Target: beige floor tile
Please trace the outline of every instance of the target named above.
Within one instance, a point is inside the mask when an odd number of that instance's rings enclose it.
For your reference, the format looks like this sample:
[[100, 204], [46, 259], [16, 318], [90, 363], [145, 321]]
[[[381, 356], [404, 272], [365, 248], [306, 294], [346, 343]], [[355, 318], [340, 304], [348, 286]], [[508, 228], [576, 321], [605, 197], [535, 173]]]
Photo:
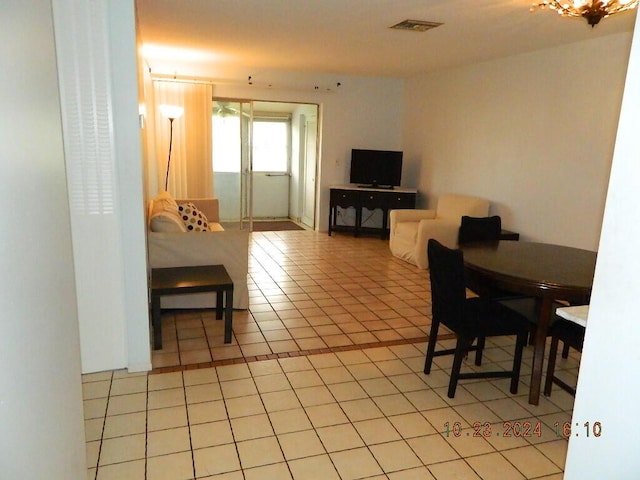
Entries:
[[390, 442], [373, 445], [369, 447], [373, 455], [385, 473], [409, 469], [421, 466], [421, 462], [404, 440]]
[[126, 378], [117, 378], [112, 381], [110, 395], [114, 396], [131, 394], [144, 392], [145, 394], [147, 390], [147, 375], [143, 376], [139, 376]]
[[[258, 391], [254, 382], [253, 378], [248, 378], [244, 379], [240, 379], [220, 382], [220, 388], [225, 399], [228, 399], [252, 395], [256, 395]], [[217, 398], [212, 398], [209, 400], [214, 400]]]
[[371, 399], [360, 399], [349, 401], [341, 402], [340, 405], [351, 422], [366, 420], [383, 417], [384, 415], [382, 412]]
[[316, 480], [320, 479], [325, 480], [340, 480], [340, 479], [329, 456], [327, 455], [318, 455], [320, 456], [309, 457], [288, 462], [295, 480]]
[[272, 464], [284, 461], [284, 458], [276, 437], [275, 436], [238, 442], [236, 445], [243, 470], [244, 469]]
[[358, 382], [350, 381], [351, 382], [331, 384], [327, 386], [328, 388], [335, 399], [339, 402], [368, 398], [368, 395]]
[[[254, 377], [254, 381], [258, 390], [261, 394], [290, 389], [291, 386], [287, 377], [284, 373], [277, 373], [275, 374], [265, 375]], [[256, 364], [261, 362], [252, 362]]]
[[190, 480], [194, 477], [193, 462], [191, 452], [187, 452], [177, 453], [149, 458], [147, 464], [147, 480]]
[[269, 418], [267, 414], [258, 415], [236, 418], [231, 420], [231, 424], [235, 441], [240, 441], [265, 437], [275, 435]]
[[160, 408], [164, 408], [185, 405], [185, 393], [183, 388], [173, 388], [175, 389], [170, 389], [154, 391], [148, 393], [148, 409], [150, 410]]
[[190, 370], [186, 370], [182, 373], [184, 380], [184, 385], [189, 386], [205, 384], [210, 383], [217, 383], [218, 381], [217, 373], [215, 368], [203, 368], [201, 369]]
[[490, 454], [481, 455], [468, 458], [466, 461], [483, 480], [523, 480], [525, 477], [510, 463], [499, 453], [488, 453]]
[[292, 478], [286, 463], [283, 462], [265, 466], [252, 468], [244, 470], [245, 480], [289, 480]]
[[284, 410], [288, 410], [298, 408], [301, 406], [295, 393], [294, 390], [290, 389], [289, 390], [285, 390], [267, 393], [261, 395], [262, 401], [267, 412], [272, 412]]
[[434, 480], [434, 478], [428, 470], [427, 467], [418, 467], [397, 472], [389, 473], [387, 476], [389, 480]]
[[225, 401], [227, 411], [229, 418], [233, 418], [260, 414], [265, 412], [265, 410], [261, 399], [259, 395], [252, 395], [250, 396], [232, 398]]
[[222, 382], [243, 379], [251, 377], [251, 372], [247, 364], [243, 364], [227, 365], [228, 366], [217, 367], [216, 369], [219, 381]]
[[136, 435], [126, 436], [103, 440], [100, 452], [99, 466], [112, 464], [131, 461], [145, 458], [145, 434], [138, 434]]
[[147, 395], [144, 393], [137, 393], [135, 394], [123, 395], [110, 398], [107, 413], [108, 416], [137, 412], [144, 412], [147, 407]]
[[502, 455], [510, 462], [524, 475], [528, 478], [540, 477], [544, 475], [550, 475], [560, 472], [560, 468], [556, 465], [533, 446], [525, 447], [502, 451]]
[[83, 400], [89, 400], [99, 398], [105, 398], [109, 396], [111, 384], [110, 378], [109, 380], [86, 382], [82, 384]]
[[393, 441], [399, 440], [402, 438], [389, 420], [385, 418], [381, 418], [377, 419], [369, 420], [354, 423], [354, 425], [361, 437], [367, 445], [371, 445]]
[[83, 406], [84, 416], [85, 420], [97, 418], [104, 418], [107, 408], [108, 400], [105, 396], [105, 398], [101, 398], [85, 400], [83, 402]]
[[220, 400], [221, 401], [205, 402], [206, 403], [191, 404], [187, 406], [188, 415], [190, 424], [206, 423], [226, 419], [227, 417], [227, 413], [224, 402]]
[[[292, 432], [310, 429], [312, 425], [304, 410], [300, 408], [296, 409], [279, 411], [269, 413], [268, 415], [274, 430], [277, 435]], [[346, 423], [346, 416], [342, 421]]]
[[362, 439], [352, 424], [341, 424], [343, 425], [338, 425], [319, 428], [316, 431], [320, 438], [325, 448], [329, 452], [334, 452], [356, 448], [365, 446]]
[[191, 439], [191, 444], [193, 449], [197, 449], [202, 448], [226, 444], [229, 443], [233, 443], [234, 439], [229, 421], [227, 420], [221, 420], [216, 422], [204, 423], [190, 426], [189, 430]]
[[380, 396], [373, 399], [374, 402], [383, 413], [387, 416], [397, 415], [414, 412], [418, 409], [402, 394], [393, 394], [395, 395]]
[[359, 448], [350, 450], [331, 453], [330, 456], [340, 476], [343, 480], [352, 480], [377, 475], [383, 473], [380, 467], [369, 450], [365, 448]]
[[190, 350], [181, 350], [180, 355], [180, 360], [182, 365], [186, 365], [202, 363], [211, 362], [212, 360], [212, 356], [211, 352], [207, 346], [206, 348]]
[[286, 375], [290, 383], [293, 388], [300, 388], [323, 385], [323, 381], [315, 370], [308, 370], [304, 371], [300, 371], [288, 372]]
[[[393, 394], [400, 392], [393, 384], [389, 379], [385, 378], [372, 378], [374, 379], [362, 380], [359, 382], [362, 387], [367, 393], [370, 397], [374, 397]], [[424, 390], [424, 384], [423, 387]]]
[[428, 466], [434, 463], [457, 459], [461, 456], [438, 434], [412, 438], [406, 440], [409, 445], [423, 463], [423, 464]]
[[[104, 418], [97, 418], [84, 421], [85, 431], [85, 441], [88, 442], [92, 441], [101, 440], [103, 432], [104, 424], [105, 423]], [[137, 431], [132, 433], [138, 433]]]
[[147, 431], [151, 431], [160, 430], [179, 427], [187, 425], [187, 411], [185, 406], [180, 406], [176, 407], [172, 407], [161, 409], [149, 410], [147, 417]]
[[182, 452], [191, 450], [191, 447], [188, 427], [181, 427], [179, 428], [149, 432], [147, 436], [147, 456], [150, 457]]
[[336, 402], [331, 404], [327, 404], [308, 407], [305, 410], [314, 427], [319, 428], [325, 426], [336, 425], [346, 423], [349, 421], [338, 404]]
[[187, 386], [185, 388], [186, 400], [188, 404], [197, 403], [208, 402], [222, 399], [221, 385], [217, 383], [208, 383], [204, 384]]
[[438, 480], [448, 480], [454, 478], [457, 480], [481, 480], [479, 476], [473, 471], [469, 465], [462, 460], [457, 460], [455, 461], [445, 462], [429, 466], [429, 469], [434, 477]]
[[349, 371], [353, 377], [360, 381], [375, 378], [380, 378], [385, 376], [376, 366], [369, 362], [366, 363], [356, 364], [351, 364], [347, 366]]
[[135, 413], [109, 416], [105, 419], [103, 438], [111, 438], [144, 433], [147, 426], [147, 414], [144, 412], [137, 412]]
[[168, 389], [177, 388], [183, 387], [183, 376], [182, 372], [172, 372], [170, 373], [156, 374], [152, 374], [148, 376], [148, 390], [151, 391]]
[[389, 417], [387, 418], [404, 439], [428, 435], [436, 433], [436, 429], [428, 422], [422, 414], [418, 413], [409, 413]]
[[224, 473], [233, 472], [240, 469], [240, 464], [235, 445], [231, 444], [217, 446], [194, 450], [193, 456], [196, 474], [197, 478]]
[[567, 453], [568, 443], [565, 439], [560, 439], [555, 441], [537, 444], [536, 448], [544, 454], [548, 458], [554, 462], [558, 467], [564, 469]]
[[295, 372], [307, 370], [313, 370], [313, 366], [307, 357], [302, 356], [298, 357], [284, 358], [278, 360], [282, 369], [286, 373]]
[[102, 466], [98, 468], [96, 480], [119, 480], [123, 479], [132, 480], [145, 480], [145, 460], [138, 460], [136, 461], [126, 462], [115, 464]]
[[252, 362], [248, 365], [251, 373], [257, 384], [257, 379], [262, 376], [278, 374], [282, 374], [282, 370], [278, 361], [274, 359], [275, 360], [265, 360], [257, 362]]
[[290, 460], [323, 454], [327, 453], [314, 430], [305, 430], [302, 431], [279, 435], [278, 439], [286, 460]]
[[325, 404], [335, 402], [334, 398], [329, 390], [325, 385], [312, 387], [296, 389], [296, 394], [303, 407]]

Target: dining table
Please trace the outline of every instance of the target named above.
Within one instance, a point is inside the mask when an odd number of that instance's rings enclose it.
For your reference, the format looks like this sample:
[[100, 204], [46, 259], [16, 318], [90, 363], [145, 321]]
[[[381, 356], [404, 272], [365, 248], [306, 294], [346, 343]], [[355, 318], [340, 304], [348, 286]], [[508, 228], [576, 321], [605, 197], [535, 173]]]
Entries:
[[594, 275], [597, 253], [589, 250], [552, 244], [520, 241], [500, 241], [496, 242], [468, 244], [462, 247], [467, 287], [479, 295], [493, 295], [497, 292], [506, 292], [535, 298], [537, 307], [537, 324], [533, 341], [534, 352], [529, 397], [529, 404], [539, 405], [545, 348], [549, 325], [554, 314], [554, 305], [561, 301], [574, 305], [589, 304]]

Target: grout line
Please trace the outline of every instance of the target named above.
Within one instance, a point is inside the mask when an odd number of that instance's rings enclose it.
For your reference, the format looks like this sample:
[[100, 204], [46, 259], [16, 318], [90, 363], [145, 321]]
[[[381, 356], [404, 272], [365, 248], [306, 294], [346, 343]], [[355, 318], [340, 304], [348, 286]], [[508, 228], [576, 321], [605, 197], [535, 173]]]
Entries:
[[[250, 363], [258, 361], [276, 359], [296, 357], [327, 353], [334, 353], [372, 348], [395, 346], [400, 345], [422, 343], [427, 341], [429, 337], [426, 336], [417, 338], [392, 340], [381, 342], [320, 348], [308, 350], [287, 352], [228, 359], [192, 364], [153, 368], [148, 374], [158, 374], [213, 367], [245, 363]], [[438, 341], [455, 339], [455, 334], [445, 334], [438, 336]]]

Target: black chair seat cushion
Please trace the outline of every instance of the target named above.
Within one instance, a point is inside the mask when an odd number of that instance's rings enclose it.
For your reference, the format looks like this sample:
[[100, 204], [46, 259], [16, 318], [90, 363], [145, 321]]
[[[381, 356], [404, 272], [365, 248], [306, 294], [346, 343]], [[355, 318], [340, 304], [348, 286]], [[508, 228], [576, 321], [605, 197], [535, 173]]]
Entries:
[[517, 312], [498, 302], [479, 297], [475, 297], [465, 300], [464, 310], [465, 320], [464, 324], [459, 328], [459, 333], [464, 336], [485, 336], [489, 337], [493, 336], [516, 335], [530, 330], [530, 324]]

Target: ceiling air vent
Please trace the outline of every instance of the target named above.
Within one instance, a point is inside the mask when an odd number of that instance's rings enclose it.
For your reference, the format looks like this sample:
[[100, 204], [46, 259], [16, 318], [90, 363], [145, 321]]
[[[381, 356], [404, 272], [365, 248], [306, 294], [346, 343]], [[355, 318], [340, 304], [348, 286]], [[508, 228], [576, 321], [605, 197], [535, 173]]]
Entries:
[[408, 19], [390, 27], [392, 29], [406, 30], [420, 32], [424, 32], [442, 25], [442, 23], [417, 20], [412, 20]]

